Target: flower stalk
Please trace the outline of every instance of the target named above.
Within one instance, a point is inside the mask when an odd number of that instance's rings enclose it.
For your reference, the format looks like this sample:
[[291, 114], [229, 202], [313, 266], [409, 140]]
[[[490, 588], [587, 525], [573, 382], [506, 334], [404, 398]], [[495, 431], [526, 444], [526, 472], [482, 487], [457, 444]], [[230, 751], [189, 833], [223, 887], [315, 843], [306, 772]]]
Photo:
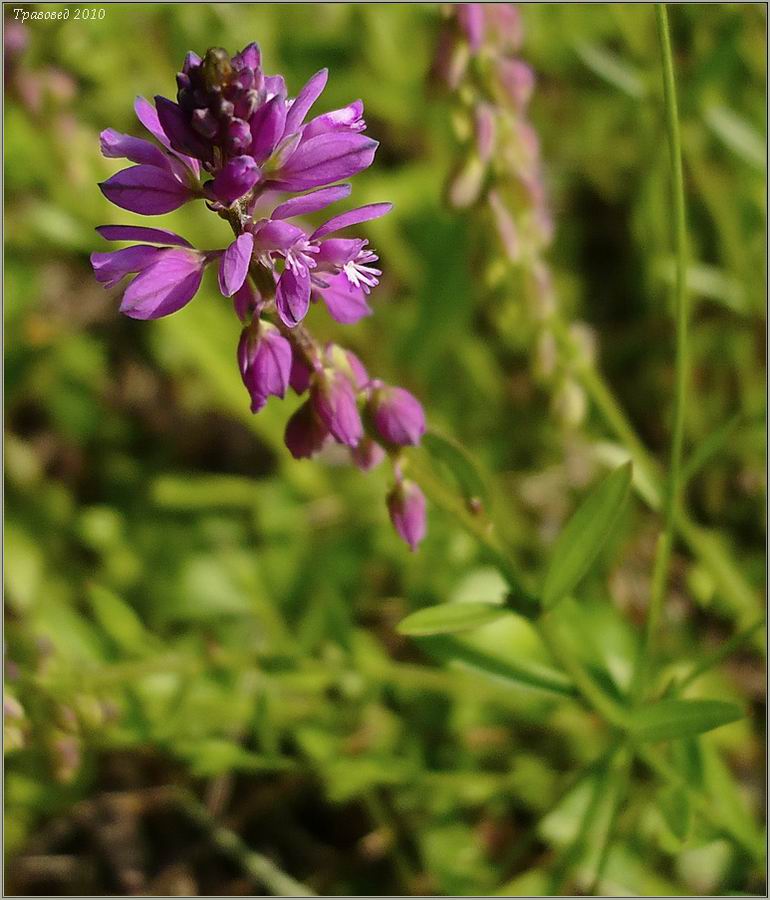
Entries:
[[687, 260], [686, 208], [678, 109], [667, 8], [665, 4], [656, 4], [655, 9], [657, 31], [661, 50], [665, 118], [672, 174], [672, 189], [676, 272], [674, 298], [675, 320], [675, 389], [671, 446], [663, 497], [663, 527], [658, 540], [654, 565], [650, 600], [643, 642], [633, 682], [632, 692], [638, 701], [642, 698], [655, 649], [655, 642], [664, 603], [676, 526], [676, 518], [682, 495], [682, 462], [688, 381], [688, 307], [686, 274]]

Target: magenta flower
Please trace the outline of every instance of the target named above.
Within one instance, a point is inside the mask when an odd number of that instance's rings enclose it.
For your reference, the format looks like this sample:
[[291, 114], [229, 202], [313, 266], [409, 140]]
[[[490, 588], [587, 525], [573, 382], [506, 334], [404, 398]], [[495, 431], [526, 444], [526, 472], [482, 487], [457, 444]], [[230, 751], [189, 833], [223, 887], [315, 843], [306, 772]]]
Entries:
[[387, 504], [391, 520], [396, 531], [409, 546], [411, 550], [415, 551], [425, 535], [427, 526], [425, 497], [420, 489], [414, 482], [407, 480], [398, 480], [396, 484], [387, 497]]
[[315, 413], [337, 442], [356, 448], [363, 435], [363, 427], [358, 409], [355, 390], [349, 378], [340, 371], [323, 371], [318, 373], [311, 384], [311, 400]]
[[403, 388], [391, 387], [378, 383], [372, 393], [369, 408], [378, 434], [385, 443], [391, 445], [418, 445], [425, 431], [426, 426], [423, 408], [417, 399]]
[[292, 360], [292, 350], [288, 340], [282, 337], [275, 326], [256, 317], [253, 322], [243, 330], [237, 352], [239, 367], [243, 381], [251, 397], [251, 411], [255, 413], [264, 407], [270, 394], [283, 398], [288, 386]]
[[285, 443], [290, 452], [295, 459], [310, 458], [318, 452], [330, 437], [328, 430], [316, 414], [311, 401], [306, 401], [295, 412], [287, 422], [284, 438]]
[[[404, 511], [391, 514], [399, 532], [414, 549], [425, 528], [417, 523], [415, 491], [400, 480], [399, 447], [418, 443], [426, 427], [421, 406], [410, 393], [372, 381], [357, 355], [335, 344], [320, 345], [302, 324], [311, 303], [323, 302], [332, 318], [345, 325], [373, 313], [368, 298], [382, 276], [378, 257], [367, 241], [346, 231], [390, 212], [391, 203], [369, 204], [327, 217], [317, 228], [308, 227], [304, 219], [348, 198], [352, 186], [341, 182], [371, 166], [378, 144], [367, 136], [361, 100], [329, 112], [310, 115], [329, 78], [325, 68], [314, 75], [292, 100], [282, 76], [264, 74], [258, 45], [251, 44], [232, 57], [220, 48], [210, 48], [202, 58], [190, 52], [178, 74], [176, 101], [156, 95], [154, 105], [139, 97], [134, 112], [152, 139], [106, 130], [101, 133], [102, 155], [132, 163], [99, 185], [104, 195], [119, 208], [146, 215], [162, 215], [197, 199], [230, 224], [235, 236], [227, 246], [204, 251], [167, 229], [130, 225], [105, 225], [96, 229], [105, 240], [135, 242], [118, 250], [91, 254], [95, 278], [109, 289], [128, 279], [119, 309], [133, 318], [152, 319], [180, 310], [198, 292], [206, 267], [216, 262], [219, 293], [230, 299], [242, 327], [237, 349], [238, 368], [254, 413], [262, 409], [270, 396], [284, 398], [289, 386], [299, 395], [309, 394], [287, 422], [284, 438], [289, 452], [297, 459], [312, 457], [333, 441], [348, 448], [351, 461], [365, 472], [391, 456]], [[366, 430], [359, 410], [371, 407]]]
[[107, 287], [113, 287], [129, 274], [136, 276], [125, 289], [120, 307], [121, 312], [135, 319], [154, 319], [178, 311], [191, 300], [199, 288], [205, 267], [218, 254], [195, 251], [184, 238], [166, 230], [134, 226], [103, 226], [97, 229], [108, 241], [138, 238], [166, 245], [158, 247], [143, 243], [112, 252], [91, 254], [91, 261], [96, 279]]

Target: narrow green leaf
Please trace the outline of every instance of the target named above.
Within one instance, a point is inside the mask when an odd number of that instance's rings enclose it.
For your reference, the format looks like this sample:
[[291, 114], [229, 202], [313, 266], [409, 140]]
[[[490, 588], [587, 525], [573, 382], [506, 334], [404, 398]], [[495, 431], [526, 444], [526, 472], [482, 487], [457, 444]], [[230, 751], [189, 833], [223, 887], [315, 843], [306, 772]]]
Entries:
[[434, 431], [430, 431], [424, 435], [422, 442], [424, 447], [433, 458], [445, 464], [456, 480], [459, 487], [467, 499], [479, 498], [488, 507], [490, 498], [489, 490], [486, 480], [474, 459], [460, 443], [453, 439]]
[[147, 631], [135, 611], [111, 591], [101, 585], [93, 584], [88, 588], [88, 597], [94, 616], [105, 633], [124, 650], [135, 651], [146, 650], [153, 646], [153, 638]]
[[543, 585], [542, 600], [545, 608], [551, 608], [577, 587], [592, 565], [613, 529], [628, 497], [632, 473], [632, 464], [628, 462], [610, 473], [579, 506], [556, 541]]
[[576, 696], [576, 691], [572, 684], [562, 673], [542, 665], [519, 659], [515, 661], [502, 660], [465, 642], [460, 638], [449, 635], [433, 635], [420, 638], [420, 646], [436, 659], [449, 664], [456, 663], [485, 675], [517, 686], [535, 688], [565, 696]]
[[692, 818], [692, 810], [688, 795], [685, 789], [679, 786], [664, 786], [658, 793], [658, 805], [666, 824], [674, 836], [680, 841], [685, 841], [690, 831]]
[[634, 99], [642, 99], [646, 92], [646, 87], [638, 70], [625, 60], [598, 44], [590, 44], [582, 41], [575, 44], [575, 49], [582, 62], [597, 75], [611, 85], [619, 89]]
[[713, 106], [706, 110], [705, 117], [706, 122], [715, 134], [731, 149], [746, 162], [761, 170], [765, 168], [766, 161], [765, 157], [766, 153], [765, 142], [753, 124], [748, 121], [731, 109], [723, 106]]
[[703, 699], [666, 699], [639, 709], [631, 719], [630, 730], [633, 737], [640, 741], [656, 741], [680, 738], [703, 733], [735, 721], [743, 717], [743, 711], [734, 704], [722, 701]]
[[402, 634], [413, 636], [423, 636], [441, 634], [449, 634], [474, 629], [511, 614], [506, 608], [499, 605], [484, 603], [467, 602], [465, 603], [448, 603], [419, 610], [408, 616], [398, 624], [397, 631]]
[[690, 456], [685, 462], [682, 472], [683, 483], [687, 483], [702, 469], [705, 464], [721, 451], [743, 420], [742, 414], [738, 413], [732, 417], [698, 443], [692, 451]]

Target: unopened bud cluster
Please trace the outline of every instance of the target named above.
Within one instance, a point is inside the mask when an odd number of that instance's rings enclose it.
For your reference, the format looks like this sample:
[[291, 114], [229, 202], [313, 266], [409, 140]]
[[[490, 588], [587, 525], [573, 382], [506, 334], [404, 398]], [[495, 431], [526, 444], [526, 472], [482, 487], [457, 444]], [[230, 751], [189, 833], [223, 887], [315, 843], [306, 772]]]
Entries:
[[348, 447], [352, 461], [366, 471], [389, 455], [394, 464], [395, 488], [387, 504], [399, 535], [415, 550], [425, 531], [425, 503], [413, 501], [418, 488], [402, 479], [399, 449], [419, 443], [426, 426], [422, 406], [409, 392], [371, 378], [355, 355], [335, 345], [321, 346], [302, 323], [312, 303], [322, 302], [334, 320], [347, 325], [371, 314], [368, 297], [381, 275], [376, 254], [364, 238], [345, 236], [344, 230], [387, 214], [392, 204], [376, 203], [339, 213], [313, 229], [305, 226], [305, 218], [349, 197], [351, 186], [341, 182], [371, 166], [378, 144], [362, 133], [366, 129], [361, 101], [308, 119], [309, 111], [324, 89], [328, 74], [323, 68], [291, 99], [282, 76], [264, 74], [259, 47], [252, 43], [232, 57], [222, 48], [210, 48], [202, 58], [189, 52], [177, 77], [177, 103], [157, 95], [154, 105], [140, 97], [135, 103], [137, 117], [158, 143], [106, 129], [100, 137], [103, 155], [135, 163], [99, 185], [106, 197], [118, 207], [145, 215], [164, 214], [198, 198], [233, 227], [234, 240], [224, 249], [199, 250], [181, 236], [165, 229], [131, 225], [104, 225], [96, 230], [109, 241], [141, 241], [116, 251], [91, 254], [96, 279], [109, 288], [132, 276], [122, 296], [121, 311], [135, 319], [154, 319], [181, 310], [197, 293], [206, 267], [216, 265], [220, 292], [231, 300], [243, 327], [237, 349], [238, 367], [255, 414], [274, 396], [284, 398], [289, 387], [307, 398], [286, 424], [285, 443], [295, 458], [311, 457], [331, 441]]

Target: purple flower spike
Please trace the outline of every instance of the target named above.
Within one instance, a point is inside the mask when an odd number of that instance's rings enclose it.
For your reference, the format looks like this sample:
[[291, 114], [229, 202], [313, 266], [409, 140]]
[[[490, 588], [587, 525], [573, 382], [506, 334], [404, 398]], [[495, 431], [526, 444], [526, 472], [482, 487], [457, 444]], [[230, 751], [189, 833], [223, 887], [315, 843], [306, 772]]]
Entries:
[[145, 320], [163, 317], [179, 310], [191, 300], [200, 286], [206, 259], [203, 254], [185, 249], [167, 249], [159, 252], [152, 264], [138, 275], [127, 288], [120, 307], [121, 312], [133, 318]]
[[409, 546], [413, 553], [426, 534], [426, 503], [424, 495], [420, 489], [414, 482], [407, 480], [400, 480], [391, 491], [387, 498], [387, 504], [392, 524], [399, 535]]
[[254, 244], [254, 236], [248, 232], [244, 232], [233, 241], [221, 257], [219, 272], [219, 287], [223, 296], [229, 297], [233, 295], [242, 287], [247, 276]]
[[[364, 472], [391, 456], [398, 483], [387, 499], [395, 527], [414, 550], [425, 533], [425, 501], [416, 485], [401, 479], [400, 445], [418, 443], [426, 427], [421, 405], [409, 392], [372, 381], [362, 361], [342, 345], [321, 343], [302, 322], [312, 302], [322, 301], [335, 321], [350, 324], [372, 313], [367, 297], [382, 277], [377, 255], [364, 236], [336, 233], [378, 218], [391, 210], [391, 203], [371, 203], [333, 216], [314, 230], [302, 220], [350, 196], [351, 186], [343, 181], [372, 165], [378, 143], [361, 133], [366, 130], [361, 99], [335, 110], [310, 114], [329, 78], [326, 68], [313, 75], [292, 101], [282, 75], [265, 75], [258, 45], [250, 44], [234, 55], [213, 46], [201, 56], [189, 51], [176, 75], [176, 101], [156, 96], [154, 105], [139, 96], [133, 108], [152, 139], [143, 139], [108, 128], [100, 133], [103, 156], [134, 163], [99, 185], [107, 198], [121, 208], [145, 215], [167, 214], [195, 198], [230, 224], [236, 234], [227, 247], [199, 250], [170, 230], [139, 225], [103, 225], [97, 229], [104, 240], [136, 243], [90, 256], [96, 280], [110, 289], [126, 281], [120, 308], [129, 318], [148, 319], [169, 315], [190, 302], [200, 286], [206, 265], [217, 263], [220, 293], [230, 298], [241, 329], [237, 350], [238, 368], [256, 414], [273, 395], [283, 399], [289, 387], [307, 398], [287, 422], [284, 438], [289, 452], [298, 459], [311, 457], [333, 440], [347, 448], [350, 461]], [[495, 48], [494, 14], [475, 4], [462, 13], [470, 42]], [[512, 154], [521, 159], [523, 185], [533, 192], [536, 188], [525, 170], [529, 153], [527, 133], [513, 134]], [[494, 131], [482, 109], [477, 120], [478, 150], [485, 159], [493, 151]], [[454, 43], [469, 58], [468, 43], [456, 29]], [[366, 406], [366, 434], [360, 407]]]
[[387, 444], [399, 446], [419, 444], [426, 427], [424, 412], [422, 406], [414, 396], [403, 388], [383, 386], [373, 392], [370, 402], [370, 409], [375, 426], [379, 434]]
[[284, 440], [287, 447], [294, 458], [299, 459], [310, 458], [321, 450], [329, 435], [328, 430], [316, 415], [312, 403], [308, 400], [298, 408], [288, 421], [285, 431]]
[[251, 410], [254, 414], [264, 407], [270, 395], [284, 397], [288, 386], [292, 359], [291, 345], [272, 324], [256, 320], [254, 324], [245, 328], [242, 333], [237, 352], [239, 366], [243, 381], [251, 397]]
[[353, 387], [349, 379], [341, 372], [327, 370], [315, 377], [311, 386], [311, 399], [315, 412], [338, 443], [354, 447], [358, 444], [364, 433]]
[[252, 189], [259, 179], [260, 171], [254, 159], [249, 156], [241, 155], [231, 160], [217, 175], [209, 185], [211, 191], [216, 198], [227, 207], [234, 202], [242, 197]]
[[160, 215], [177, 209], [190, 200], [195, 198], [196, 194], [176, 178], [169, 170], [145, 164], [141, 164], [118, 172], [99, 186], [105, 197], [116, 205], [129, 211], [147, 215]]

